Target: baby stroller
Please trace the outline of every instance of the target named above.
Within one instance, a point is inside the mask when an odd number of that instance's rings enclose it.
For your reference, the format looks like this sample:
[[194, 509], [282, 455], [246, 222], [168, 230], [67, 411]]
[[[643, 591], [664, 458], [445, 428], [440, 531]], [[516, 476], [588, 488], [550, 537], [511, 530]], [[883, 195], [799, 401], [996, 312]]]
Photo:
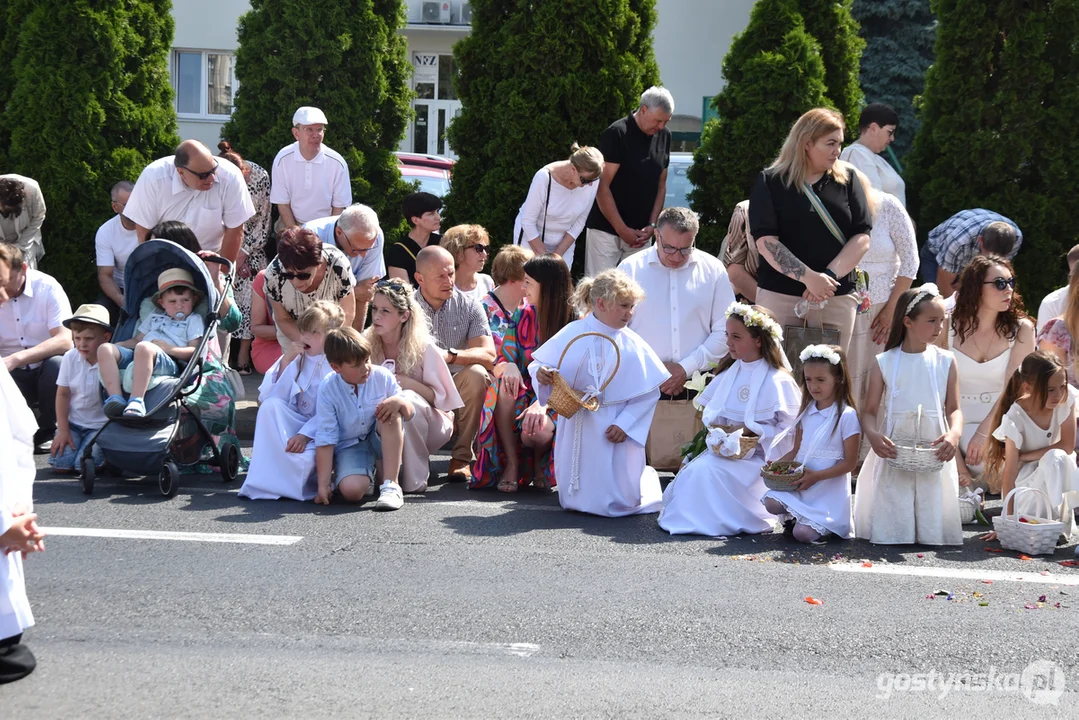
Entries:
[[[86, 495], [93, 492], [96, 476], [95, 464], [90, 452], [95, 444], [102, 450], [107, 465], [115, 470], [146, 476], [157, 476], [160, 492], [171, 499], [179, 490], [180, 470], [175, 457], [179, 440], [177, 434], [186, 416], [192, 420], [203, 443], [196, 443], [198, 454], [208, 446], [225, 482], [236, 480], [240, 469], [240, 447], [232, 440], [223, 441], [219, 448], [197, 412], [191, 410], [185, 399], [198, 389], [210, 341], [216, 334], [220, 309], [225, 295], [218, 291], [202, 259], [171, 241], [151, 240], [140, 245], [130, 254], [125, 267], [124, 315], [112, 337], [112, 342], [122, 342], [134, 337], [140, 322], [140, 310], [146, 312], [144, 305], [156, 292], [159, 273], [170, 268], [182, 268], [190, 272], [202, 296], [194, 312], [205, 312], [205, 333], [195, 352], [178, 377], [160, 377], [145, 395], [146, 417], [111, 417], [87, 445], [80, 460], [82, 486]], [[220, 263], [230, 273], [232, 264], [224, 258], [213, 256], [204, 261]], [[226, 276], [226, 293], [231, 283], [231, 274]]]

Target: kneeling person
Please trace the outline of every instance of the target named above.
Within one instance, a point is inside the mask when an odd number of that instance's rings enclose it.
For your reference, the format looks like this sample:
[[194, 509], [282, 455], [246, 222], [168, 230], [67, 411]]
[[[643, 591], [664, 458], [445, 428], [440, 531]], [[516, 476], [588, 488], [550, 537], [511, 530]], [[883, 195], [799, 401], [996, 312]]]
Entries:
[[[59, 472], [71, 472], [80, 470], [83, 450], [88, 442], [107, 421], [102, 405], [98, 367], [98, 348], [112, 338], [108, 311], [103, 305], [87, 304], [79, 307], [73, 316], [61, 323], [72, 332], [75, 347], [63, 356], [57, 380], [56, 403], [57, 430], [48, 463]], [[95, 445], [93, 453], [96, 467], [101, 468], [103, 464], [103, 454]]]
[[315, 503], [328, 505], [333, 491], [337, 489], [346, 500], [357, 503], [372, 489], [381, 454], [381, 474], [383, 479], [375, 509], [396, 510], [403, 506], [403, 492], [397, 480], [401, 468], [403, 448], [403, 422], [412, 418], [414, 410], [392, 373], [384, 367], [370, 365], [371, 350], [367, 341], [350, 326], [328, 332], [324, 345], [325, 356], [334, 372], [320, 386], [317, 406], [316, 457], [318, 488]]

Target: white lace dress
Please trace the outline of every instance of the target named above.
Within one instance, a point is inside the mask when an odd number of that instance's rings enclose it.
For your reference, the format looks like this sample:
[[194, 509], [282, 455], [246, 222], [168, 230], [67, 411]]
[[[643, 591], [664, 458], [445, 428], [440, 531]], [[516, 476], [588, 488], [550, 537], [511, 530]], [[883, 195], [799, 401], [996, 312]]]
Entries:
[[[876, 544], [961, 545], [963, 539], [958, 500], [958, 475], [955, 460], [950, 460], [937, 472], [914, 472], [897, 469], [870, 450], [859, 474], [854, 506], [856, 536]], [[916, 435], [929, 442], [940, 436], [946, 421], [943, 414], [950, 365], [954, 360], [950, 352], [929, 345], [924, 353], [905, 353], [898, 347], [876, 357], [885, 381], [879, 416], [886, 436], [893, 438], [910, 438]], [[922, 409], [920, 428], [917, 423], [919, 405]]]
[[[798, 523], [808, 525], [822, 535], [830, 533], [847, 540], [854, 537], [851, 495], [851, 474], [847, 472], [841, 476], [825, 479], [802, 491], [768, 491], [764, 496], [782, 504]], [[802, 439], [795, 461], [804, 464], [808, 470], [818, 471], [830, 468], [843, 461], [845, 456], [844, 441], [850, 437], [860, 435], [861, 430], [856, 410], [848, 406], [844, 407], [837, 428], [835, 423], [837, 407], [835, 403], [821, 412], [813, 401], [806, 410], [800, 422], [802, 429]], [[793, 442], [795, 425], [787, 432]], [[777, 444], [782, 443], [782, 438], [777, 438]]]

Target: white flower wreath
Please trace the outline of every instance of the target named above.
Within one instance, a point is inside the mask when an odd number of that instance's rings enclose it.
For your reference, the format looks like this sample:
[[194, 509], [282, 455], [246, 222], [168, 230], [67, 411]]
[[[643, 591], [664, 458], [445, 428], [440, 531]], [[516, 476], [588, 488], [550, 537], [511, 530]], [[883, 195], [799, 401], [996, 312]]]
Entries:
[[800, 362], [805, 363], [808, 359], [815, 358], [823, 359], [834, 365], [838, 365], [841, 361], [840, 355], [830, 347], [826, 345], [809, 345], [802, 350], [799, 356]]
[[734, 302], [727, 309], [725, 313], [726, 318], [737, 315], [747, 327], [757, 327], [768, 333], [777, 343], [781, 343], [783, 338], [782, 330], [779, 324], [766, 315], [743, 303]]

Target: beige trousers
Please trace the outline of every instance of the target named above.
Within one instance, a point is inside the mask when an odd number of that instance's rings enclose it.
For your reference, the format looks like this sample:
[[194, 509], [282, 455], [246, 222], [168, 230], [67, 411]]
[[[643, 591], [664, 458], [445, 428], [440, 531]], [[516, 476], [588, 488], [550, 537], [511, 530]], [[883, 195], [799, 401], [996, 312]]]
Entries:
[[430, 471], [430, 456], [448, 441], [453, 432], [453, 419], [451, 414], [434, 408], [416, 392], [407, 389], [404, 394], [415, 407], [415, 415], [403, 425], [404, 436], [402, 466], [400, 477], [400, 483], [404, 492], [410, 493], [424, 492], [427, 488]]
[[625, 259], [630, 256], [647, 249], [651, 246], [651, 242], [646, 243], [639, 248], [632, 248], [623, 241], [617, 235], [593, 229], [586, 229], [585, 256], [585, 274], [590, 277], [594, 277], [604, 270], [615, 268]]
[[464, 407], [454, 411], [457, 438], [451, 454], [452, 459], [470, 464], [475, 461], [475, 443], [487, 389], [491, 382], [491, 376], [481, 365], [468, 365], [453, 376], [455, 385], [464, 402]]
[[819, 328], [821, 321], [824, 327], [838, 329], [840, 334], [840, 344], [844, 351], [849, 350], [854, 328], [857, 305], [857, 301], [853, 293], [830, 298], [822, 311], [811, 310], [807, 319], [798, 318], [794, 311], [797, 304], [803, 300], [800, 296], [784, 295], [759, 288], [757, 295], [756, 305], [769, 309], [776, 317], [781, 326], [806, 325]]

